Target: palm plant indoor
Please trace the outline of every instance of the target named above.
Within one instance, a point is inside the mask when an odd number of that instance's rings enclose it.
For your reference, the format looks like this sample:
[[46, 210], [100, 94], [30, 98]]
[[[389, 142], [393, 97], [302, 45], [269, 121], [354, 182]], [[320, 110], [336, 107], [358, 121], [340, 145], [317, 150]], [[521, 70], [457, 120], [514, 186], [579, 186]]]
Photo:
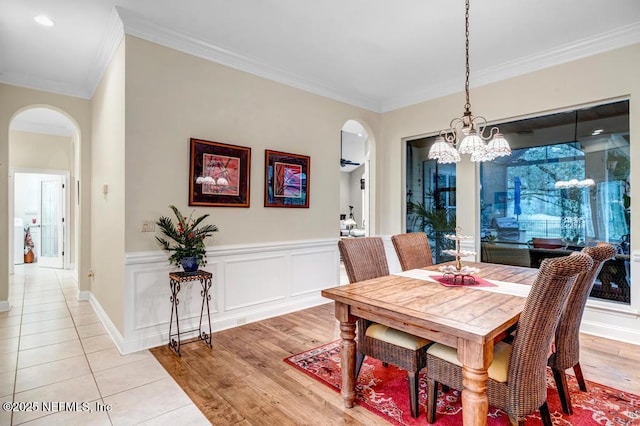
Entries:
[[205, 239], [219, 230], [215, 225], [207, 224], [197, 228], [210, 214], [205, 214], [195, 219], [192, 218], [193, 211], [189, 217], [183, 216], [179, 210], [171, 204], [170, 207], [174, 213], [177, 220], [175, 224], [171, 218], [164, 216], [160, 217], [156, 224], [167, 239], [156, 236], [156, 239], [163, 250], [167, 251], [170, 255], [168, 259], [171, 265], [182, 265], [186, 272], [191, 272], [197, 270], [199, 266], [206, 266], [206, 252]]

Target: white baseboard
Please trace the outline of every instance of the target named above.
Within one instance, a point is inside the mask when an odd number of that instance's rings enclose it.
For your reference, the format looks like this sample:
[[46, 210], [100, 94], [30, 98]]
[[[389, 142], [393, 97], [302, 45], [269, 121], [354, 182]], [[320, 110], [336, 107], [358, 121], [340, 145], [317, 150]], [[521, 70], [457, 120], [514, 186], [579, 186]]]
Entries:
[[635, 329], [612, 326], [608, 324], [598, 323], [586, 321], [583, 321], [581, 325], [580, 332], [586, 334], [604, 338], [616, 340], [636, 345], [640, 345], [640, 331]]
[[82, 291], [78, 290], [77, 296], [77, 300], [81, 301], [90, 300], [91, 298], [91, 292], [87, 291]]
[[589, 299], [586, 306], [580, 329], [582, 333], [594, 335], [600, 337], [617, 340], [638, 345], [640, 345], [640, 328], [638, 324], [640, 320], [640, 312], [628, 305], [615, 304], [600, 300]]
[[118, 349], [121, 354], [129, 353], [123, 350], [124, 346], [124, 340], [121, 334], [111, 320], [99, 302], [95, 297], [94, 294], [89, 292], [89, 301], [101, 321], [107, 332], [114, 342]]
[[[208, 263], [205, 269], [213, 274], [210, 307], [212, 333], [223, 330], [330, 302], [320, 295], [320, 290], [340, 284], [339, 257], [336, 239], [275, 242], [243, 245], [210, 247], [207, 251]], [[108, 317], [95, 296], [91, 293], [90, 300], [121, 353], [128, 353], [167, 344], [172, 305], [168, 274], [171, 270], [163, 253], [159, 251], [128, 253], [125, 258], [124, 299], [124, 330], [120, 331]], [[200, 282], [181, 283], [179, 298], [180, 326], [182, 330], [197, 329], [202, 301], [200, 294]]]
[[[241, 315], [233, 315], [223, 318], [217, 318], [211, 317], [211, 327], [213, 338], [213, 344], [215, 347], [215, 333], [218, 332], [254, 322], [278, 316], [330, 302], [320, 296], [315, 298], [295, 303], [285, 304], [278, 306], [271, 306], [263, 310], [257, 310], [253, 312], [247, 312]], [[154, 329], [146, 334], [140, 334], [128, 339], [122, 338], [116, 330], [108, 334], [115, 336], [114, 341], [121, 353], [125, 354], [160, 346], [168, 345], [169, 339], [169, 325], [168, 322], [158, 329]], [[181, 329], [188, 329], [193, 331], [185, 334], [181, 334], [181, 340], [183, 340], [198, 336], [198, 322], [199, 318], [190, 318], [184, 319], [180, 318], [180, 325]], [[208, 324], [205, 313], [202, 326], [204, 331], [209, 332]], [[174, 322], [172, 333], [176, 331]], [[171, 314], [168, 308], [167, 315]]]
[[10, 311], [11, 307], [11, 303], [10, 305], [9, 301], [0, 301], [0, 312], [6, 312]]

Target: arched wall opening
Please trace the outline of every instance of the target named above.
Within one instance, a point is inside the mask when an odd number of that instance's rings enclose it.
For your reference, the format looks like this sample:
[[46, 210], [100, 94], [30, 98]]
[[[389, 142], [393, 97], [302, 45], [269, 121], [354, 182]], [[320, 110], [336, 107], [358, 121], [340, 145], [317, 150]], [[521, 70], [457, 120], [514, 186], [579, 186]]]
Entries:
[[342, 126], [340, 145], [341, 152], [340, 167], [340, 235], [345, 236], [357, 237], [373, 235], [374, 231], [373, 197], [374, 191], [373, 167], [374, 163], [375, 142], [371, 132], [365, 124], [358, 120], [350, 119]]
[[33, 263], [32, 267], [75, 269], [77, 264], [79, 205], [76, 192], [79, 172], [79, 128], [75, 120], [64, 111], [49, 105], [30, 105], [19, 110], [11, 118], [8, 131], [9, 171], [8, 211], [10, 225], [8, 260], [10, 273], [14, 273], [17, 265]]

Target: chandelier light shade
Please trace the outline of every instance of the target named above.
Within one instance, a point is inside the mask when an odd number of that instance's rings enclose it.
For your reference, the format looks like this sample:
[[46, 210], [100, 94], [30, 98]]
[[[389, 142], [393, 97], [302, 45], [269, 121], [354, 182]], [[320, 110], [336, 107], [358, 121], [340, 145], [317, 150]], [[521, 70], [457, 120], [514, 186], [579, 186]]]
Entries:
[[572, 179], [568, 181], [556, 181], [554, 187], [557, 189], [580, 188], [590, 187], [595, 186], [595, 180], [588, 178], [583, 180], [578, 181], [577, 179]]
[[465, 110], [462, 117], [454, 118], [450, 123], [449, 129], [440, 131], [428, 154], [428, 158], [436, 160], [442, 164], [459, 162], [461, 158], [460, 154], [470, 154], [470, 160], [474, 162], [490, 161], [498, 157], [511, 155], [511, 150], [509, 144], [497, 127], [493, 127], [487, 131], [487, 120], [481, 116], [474, 116], [471, 111], [469, 91], [469, 78], [470, 74], [469, 57], [469, 0], [466, 0], [465, 17], [465, 63], [466, 67], [465, 80], [465, 86], [466, 102], [464, 106]]

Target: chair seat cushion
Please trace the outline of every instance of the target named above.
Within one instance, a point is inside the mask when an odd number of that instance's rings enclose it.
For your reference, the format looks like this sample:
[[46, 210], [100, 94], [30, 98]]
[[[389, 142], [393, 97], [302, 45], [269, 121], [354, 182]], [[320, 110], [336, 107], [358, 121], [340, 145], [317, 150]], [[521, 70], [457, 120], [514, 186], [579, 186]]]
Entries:
[[[488, 367], [488, 377], [500, 383], [504, 383], [507, 381], [509, 360], [511, 355], [512, 345], [504, 342], [500, 342], [494, 346], [494, 356], [492, 364]], [[441, 344], [435, 343], [427, 351], [427, 353], [451, 363], [463, 367], [457, 357], [457, 349]]]
[[384, 325], [374, 323], [368, 327], [365, 333], [366, 336], [382, 341], [411, 350], [416, 350], [430, 343], [430, 341]]

